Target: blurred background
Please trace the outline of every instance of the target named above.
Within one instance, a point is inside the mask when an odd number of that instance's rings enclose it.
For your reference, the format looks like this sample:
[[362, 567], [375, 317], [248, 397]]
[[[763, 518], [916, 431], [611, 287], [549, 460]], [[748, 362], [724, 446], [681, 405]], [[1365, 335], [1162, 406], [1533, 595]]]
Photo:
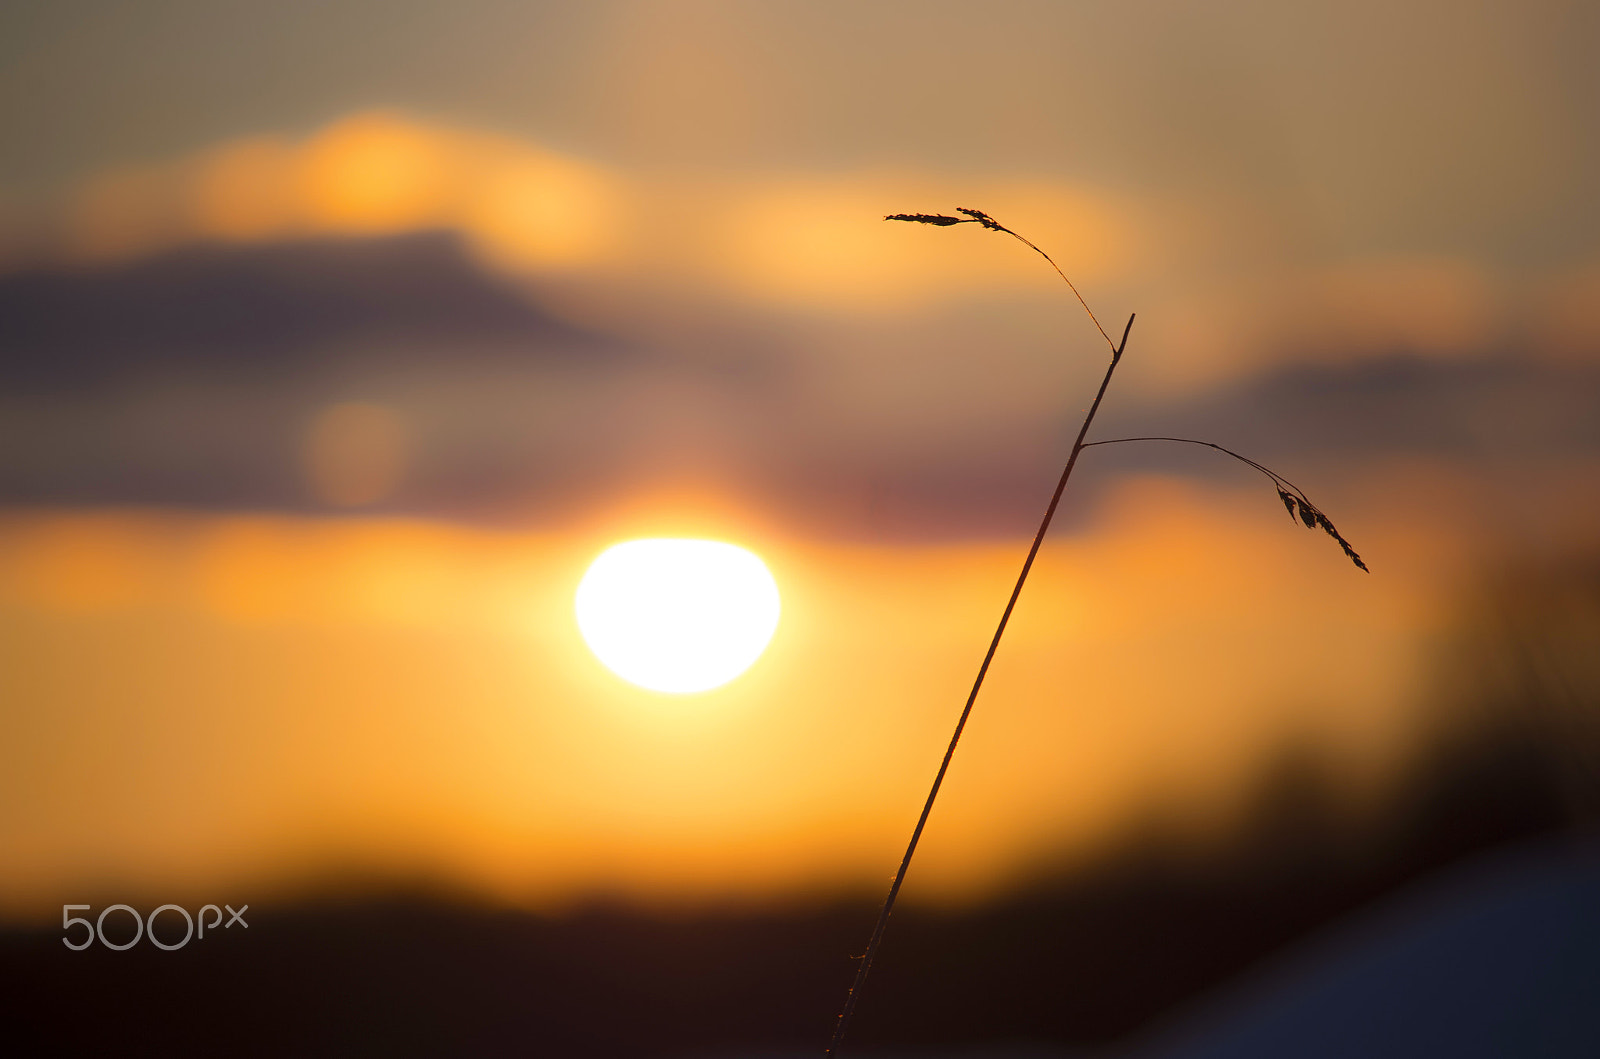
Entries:
[[[883, 224], [884, 213], [983, 208], [1051, 253], [1110, 330], [1139, 315], [1094, 436], [1189, 435], [1240, 450], [1300, 483], [1366, 559], [1371, 575], [1285, 516], [1265, 479], [1209, 450], [1140, 445], [1086, 451], [931, 821], [854, 1031], [862, 1055], [1590, 1055], [1600, 1048], [1600, 876], [1593, 839], [1600, 784], [1600, 10], [1575, 0], [1372, 3], [536, 2], [21, 3], [0, 9], [0, 971], [23, 1024], [71, 1048], [133, 1038], [211, 1054], [789, 1055], [819, 1053], [961, 703], [1108, 354], [1069, 290], [1027, 249], [990, 231]], [[698, 696], [656, 695], [612, 677], [580, 641], [571, 595], [593, 556], [638, 536], [716, 537], [756, 551], [778, 579], [785, 613], [768, 653], [739, 680]], [[251, 906], [250, 926], [180, 951], [64, 951], [56, 912], [73, 902]]]

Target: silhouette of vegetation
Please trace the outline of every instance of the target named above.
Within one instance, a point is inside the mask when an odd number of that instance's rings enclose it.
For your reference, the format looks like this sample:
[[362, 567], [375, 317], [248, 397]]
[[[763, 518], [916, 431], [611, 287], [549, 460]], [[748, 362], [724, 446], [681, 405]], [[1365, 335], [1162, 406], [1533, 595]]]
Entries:
[[1318, 507], [1292, 482], [1255, 461], [1213, 443], [1186, 438], [1146, 437], [1085, 441], [1126, 348], [1135, 316], [1130, 315], [1119, 342], [1114, 342], [1079, 291], [1049, 254], [1032, 242], [979, 209], [957, 208], [960, 217], [942, 214], [908, 213], [886, 215], [887, 220], [951, 227], [971, 223], [1011, 236], [1044, 258], [1072, 292], [1110, 348], [1112, 355], [1098, 390], [1083, 419], [1064, 468], [1042, 518], [968, 696], [887, 895], [836, 1024], [826, 1054], [831, 1059], [845, 1036], [861, 991], [880, 947], [897, 898], [958, 744], [983, 683], [1074, 468], [1083, 450], [1090, 446], [1156, 441], [1204, 445], [1241, 461], [1269, 477], [1292, 519], [1297, 515], [1307, 528], [1321, 528], [1334, 539], [1358, 568], [1368, 571], [1366, 564]]

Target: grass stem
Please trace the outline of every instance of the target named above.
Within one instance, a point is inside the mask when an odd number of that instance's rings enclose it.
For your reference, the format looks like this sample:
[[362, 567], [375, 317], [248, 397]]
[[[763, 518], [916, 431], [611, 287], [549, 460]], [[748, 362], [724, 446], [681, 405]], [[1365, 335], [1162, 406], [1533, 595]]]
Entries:
[[968, 695], [862, 957], [825, 1054], [830, 1059], [837, 1054], [886, 931], [889, 919], [960, 739], [1013, 612], [1082, 450], [1088, 447], [1135, 442], [1160, 441], [1199, 445], [1215, 449], [1247, 464], [1270, 478], [1289, 514], [1311, 529], [1321, 528], [1338, 543], [1356, 566], [1366, 571], [1365, 563], [1322, 512], [1291, 482], [1257, 462], [1214, 443], [1176, 437], [1139, 437], [1090, 442], [1085, 440], [1126, 347], [1134, 316], [1130, 315], [1119, 342], [1113, 342], [1075, 286], [1049, 255], [1029, 240], [979, 210], [957, 208], [958, 216], [922, 213], [889, 215], [884, 219], [947, 227], [976, 222], [986, 229], [1008, 234], [1044, 257], [1071, 290], [1111, 349], [1111, 360], [1092, 403], [1084, 417], [1064, 469], [1052, 495]]
[[825, 1054], [832, 1059], [844, 1037], [862, 989], [884, 936], [891, 913], [960, 739], [988, 671], [1080, 454], [1085, 447], [1085, 439], [1122, 356], [1135, 317], [1130, 315], [1120, 343], [1113, 346], [1112, 357], [1093, 402], [1085, 416], [1064, 469], [1052, 495], [974, 681], [907, 846], [836, 1024], [833, 1036]]

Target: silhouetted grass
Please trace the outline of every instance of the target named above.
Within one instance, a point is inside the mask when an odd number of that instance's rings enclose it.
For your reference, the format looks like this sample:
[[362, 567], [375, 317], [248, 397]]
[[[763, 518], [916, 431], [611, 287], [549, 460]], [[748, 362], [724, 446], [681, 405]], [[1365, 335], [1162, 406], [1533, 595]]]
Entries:
[[1067, 285], [1111, 349], [1111, 358], [1094, 399], [1083, 419], [1064, 468], [1042, 518], [969, 693], [883, 905], [838, 1020], [826, 1053], [831, 1059], [844, 1038], [864, 984], [881, 945], [894, 906], [955, 751], [1012, 614], [1081, 452], [1089, 446], [1136, 442], [1164, 441], [1207, 446], [1241, 461], [1269, 477], [1292, 518], [1298, 516], [1307, 528], [1320, 528], [1333, 537], [1356, 566], [1365, 571], [1368, 567], [1326, 516], [1296, 485], [1267, 467], [1214, 443], [1186, 438], [1145, 437], [1086, 442], [1086, 438], [1126, 348], [1134, 317], [1130, 314], [1120, 341], [1114, 343], [1079, 291], [1048, 253], [1032, 242], [979, 209], [957, 208], [959, 216], [921, 213], [890, 214], [884, 219], [943, 227], [972, 224], [1011, 236], [1043, 257]]

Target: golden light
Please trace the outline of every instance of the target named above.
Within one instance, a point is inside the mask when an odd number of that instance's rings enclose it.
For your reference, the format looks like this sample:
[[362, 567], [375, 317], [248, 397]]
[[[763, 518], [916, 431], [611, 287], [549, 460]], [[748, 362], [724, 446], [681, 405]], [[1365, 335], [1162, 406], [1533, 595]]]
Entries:
[[650, 690], [680, 694], [705, 691], [727, 683], [748, 669], [762, 654], [776, 629], [781, 606], [776, 582], [761, 559], [745, 549], [720, 541], [659, 538], [630, 541], [612, 546], [593, 561], [578, 587], [575, 600], [577, 621], [584, 640], [600, 661], [618, 677]]

